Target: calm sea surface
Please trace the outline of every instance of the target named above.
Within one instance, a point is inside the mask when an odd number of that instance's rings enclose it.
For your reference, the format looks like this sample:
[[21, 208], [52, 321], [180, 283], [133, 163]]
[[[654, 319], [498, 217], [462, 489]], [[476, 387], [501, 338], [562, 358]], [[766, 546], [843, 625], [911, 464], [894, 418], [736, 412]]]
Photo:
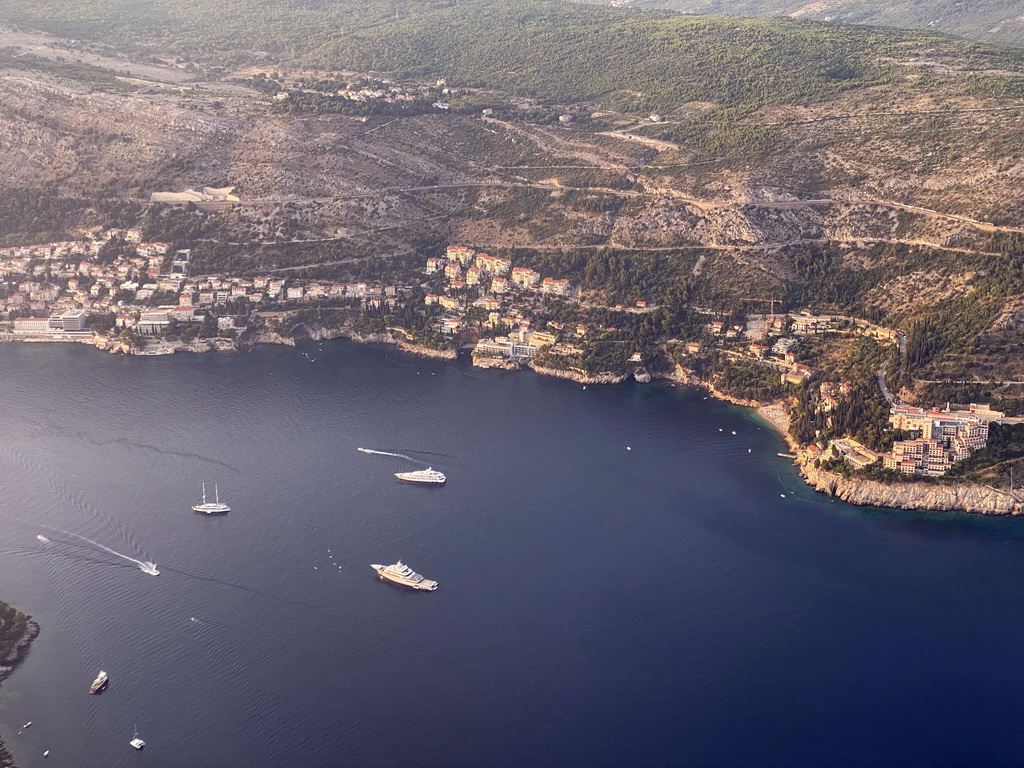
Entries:
[[[1024, 753], [1024, 521], [859, 510], [813, 493], [798, 481], [775, 434], [748, 413], [687, 390], [654, 385], [587, 387], [533, 375], [483, 372], [340, 342], [242, 354], [125, 359], [81, 347], [0, 344], [0, 596], [34, 615], [44, 627], [25, 664], [0, 690], [0, 732], [22, 766], [226, 766], [910, 766], [1021, 765]], [[368, 564], [401, 559], [441, 585], [436, 593], [413, 593], [378, 581]], [[207, 519], [190, 512], [203, 482], [218, 483], [231, 514]], [[391, 474], [430, 465], [449, 475], [444, 488], [402, 486]], [[108, 692], [89, 697], [88, 685], [101, 667], [112, 675]], [[159, 567], [159, 577], [71, 533]], [[148, 747], [139, 754], [127, 745], [135, 724]], [[411, 460], [356, 452], [358, 446], [408, 455]]]

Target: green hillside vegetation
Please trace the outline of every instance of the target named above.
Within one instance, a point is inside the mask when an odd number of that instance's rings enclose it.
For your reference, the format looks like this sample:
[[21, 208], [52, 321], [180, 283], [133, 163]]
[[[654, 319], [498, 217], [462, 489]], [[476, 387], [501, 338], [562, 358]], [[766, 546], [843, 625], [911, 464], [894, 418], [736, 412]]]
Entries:
[[449, 0], [397, 0], [367, 0], [359, 2], [333, 2], [329, 0], [124, 0], [48, 0], [42, 3], [31, 0], [5, 0], [0, 6], [0, 20], [42, 30], [60, 37], [106, 42], [122, 48], [170, 50], [182, 56], [225, 64], [264, 60], [275, 61], [295, 57], [340, 35], [394, 20], [397, 8], [399, 15], [418, 14], [449, 4]]
[[27, 625], [28, 617], [7, 603], [0, 601], [0, 659], [5, 658], [14, 648], [24, 635]]
[[57, 0], [45, 3], [9, 0], [0, 7], [0, 19], [72, 38], [104, 41], [122, 48], [145, 46], [217, 64], [249, 62], [304, 64], [320, 68], [388, 72], [400, 77], [440, 76], [459, 86], [479, 86], [558, 103], [601, 101], [620, 108], [667, 111], [689, 101], [711, 101], [723, 108], [743, 111], [770, 104], [807, 103], [847, 90], [895, 80], [901, 70], [894, 62], [922, 56], [938, 62], [955, 57], [958, 67], [1021, 72], [1024, 53], [931, 34], [788, 20], [687, 16], [673, 13], [615, 9], [538, 0], [469, 0], [456, 4], [454, 0], [339, 2], [324, 0], [155, 0], [142, 4], [128, 0]]
[[[1021, 16], [1021, 6], [1018, 0], [981, 0], [969, 3], [956, 0], [829, 0], [811, 5], [804, 0], [637, 0], [632, 6], [692, 13], [774, 17], [798, 14], [802, 17], [854, 24], [875, 24], [916, 29], [931, 29], [979, 40], [1019, 45], [1024, 44], [1024, 20]], [[599, 5], [605, 5], [607, 0], [600, 0]]]
[[843, 91], [894, 81], [899, 75], [897, 65], [883, 61], [913, 58], [915, 46], [927, 46], [931, 58], [956, 57], [963, 66], [1022, 71], [1024, 54], [1016, 50], [977, 45], [933, 35], [795, 21], [699, 17], [607, 9], [528, 0], [497, 5], [487, 0], [472, 0], [457, 6], [337, 39], [305, 57], [306, 64], [327, 68], [351, 68], [389, 72], [401, 77], [438, 75], [457, 85], [484, 87], [558, 103], [598, 101], [626, 110], [669, 110], [690, 101], [712, 101], [720, 107], [740, 112], [766, 105], [804, 103], [824, 99]]

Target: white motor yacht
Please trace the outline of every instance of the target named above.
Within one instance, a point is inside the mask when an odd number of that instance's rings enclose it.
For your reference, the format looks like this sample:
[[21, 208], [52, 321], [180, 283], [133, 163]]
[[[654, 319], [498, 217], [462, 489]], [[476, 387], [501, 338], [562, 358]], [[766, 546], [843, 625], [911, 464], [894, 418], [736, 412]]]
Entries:
[[371, 567], [377, 571], [381, 579], [386, 579], [399, 584], [419, 590], [428, 591], [435, 591], [438, 585], [436, 581], [430, 580], [415, 572], [411, 568], [400, 561], [391, 565], [371, 564]]

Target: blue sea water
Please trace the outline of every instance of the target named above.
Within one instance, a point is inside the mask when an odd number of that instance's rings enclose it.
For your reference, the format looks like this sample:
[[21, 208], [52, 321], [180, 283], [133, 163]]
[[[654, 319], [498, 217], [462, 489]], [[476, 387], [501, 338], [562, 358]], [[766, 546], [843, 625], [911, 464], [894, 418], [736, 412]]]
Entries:
[[[748, 412], [664, 384], [583, 387], [526, 373], [483, 372], [342, 342], [231, 355], [119, 358], [81, 347], [0, 345], [0, 595], [40, 620], [43, 629], [27, 660], [0, 690], [0, 731], [22, 768], [41, 766], [913, 766], [1020, 765], [1024, 752], [1024, 526], [1021, 521], [855, 508], [811, 492], [795, 475], [778, 436]], [[416, 593], [378, 581], [368, 564], [401, 559], [441, 585], [436, 593]], [[217, 484], [232, 513], [215, 519], [192, 514], [203, 481]], [[449, 475], [443, 489], [398, 484], [392, 473], [431, 465]], [[159, 566], [159, 577], [72, 534]], [[108, 692], [90, 697], [87, 687], [101, 667], [112, 675]], [[406, 454], [418, 461], [356, 452], [357, 446]], [[128, 746], [135, 724], [148, 746], [139, 754]]]

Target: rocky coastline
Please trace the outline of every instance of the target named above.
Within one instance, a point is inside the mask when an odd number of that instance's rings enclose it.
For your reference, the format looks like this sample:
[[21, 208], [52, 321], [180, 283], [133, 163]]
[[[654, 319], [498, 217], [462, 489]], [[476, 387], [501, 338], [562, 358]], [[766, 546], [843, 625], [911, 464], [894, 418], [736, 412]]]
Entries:
[[406, 342], [398, 342], [397, 346], [400, 351], [428, 358], [447, 360], [455, 360], [458, 353], [454, 350], [440, 350], [427, 347]]
[[1024, 492], [1003, 490], [977, 484], [936, 482], [909, 482], [887, 483], [860, 477], [848, 477], [818, 468], [802, 446], [797, 443], [788, 432], [788, 403], [781, 402], [760, 406], [757, 413], [767, 423], [780, 432], [793, 454], [798, 471], [804, 481], [818, 492], [835, 497], [854, 505], [918, 511], [952, 511], [997, 516], [1011, 516], [1024, 515]]
[[595, 374], [587, 374], [579, 371], [548, 368], [530, 363], [529, 367], [537, 374], [570, 380], [584, 384], [618, 384], [630, 378], [632, 373], [620, 374], [607, 373]]
[[[1024, 515], [1024, 492], [1012, 492], [966, 483], [884, 483], [864, 478], [852, 478], [825, 471], [812, 464], [801, 446], [795, 443], [788, 432], [788, 408], [786, 402], [767, 403], [726, 394], [679, 365], [673, 371], [657, 374], [653, 377], [704, 389], [716, 399], [739, 406], [757, 409], [762, 418], [781, 434], [795, 455], [799, 472], [806, 483], [818, 491], [857, 505], [913, 510], [958, 511], [991, 515]], [[294, 346], [307, 340], [318, 341], [346, 338], [358, 343], [390, 344], [407, 353], [433, 359], [454, 360], [458, 356], [456, 350], [438, 350], [399, 339], [391, 332], [360, 334], [347, 327], [334, 328], [312, 327], [299, 323], [286, 334], [265, 329], [245, 333], [237, 341], [223, 338], [182, 342], [162, 342], [156, 346], [157, 351], [137, 350], [109, 337], [94, 336], [96, 348], [115, 354], [168, 354], [175, 352], [237, 351], [263, 344]], [[632, 378], [647, 382], [652, 377], [643, 369], [621, 374], [608, 373], [588, 374], [580, 371], [550, 368], [530, 363], [529, 367], [537, 374], [574, 381], [583, 384], [618, 384]]]
[[[32, 641], [40, 634], [40, 625], [29, 618], [26, 624], [25, 632], [13, 648], [4, 658], [0, 659], [0, 683], [8, 679], [14, 671], [17, 666], [26, 656]], [[0, 768], [15, 768], [13, 757], [0, 738]]]
[[931, 511], [959, 511], [988, 515], [1015, 516], [1024, 514], [1024, 493], [1001, 490], [982, 485], [961, 483], [883, 483], [867, 479], [849, 478], [822, 470], [809, 463], [801, 456], [798, 460], [800, 474], [816, 491], [830, 495], [855, 505]]

